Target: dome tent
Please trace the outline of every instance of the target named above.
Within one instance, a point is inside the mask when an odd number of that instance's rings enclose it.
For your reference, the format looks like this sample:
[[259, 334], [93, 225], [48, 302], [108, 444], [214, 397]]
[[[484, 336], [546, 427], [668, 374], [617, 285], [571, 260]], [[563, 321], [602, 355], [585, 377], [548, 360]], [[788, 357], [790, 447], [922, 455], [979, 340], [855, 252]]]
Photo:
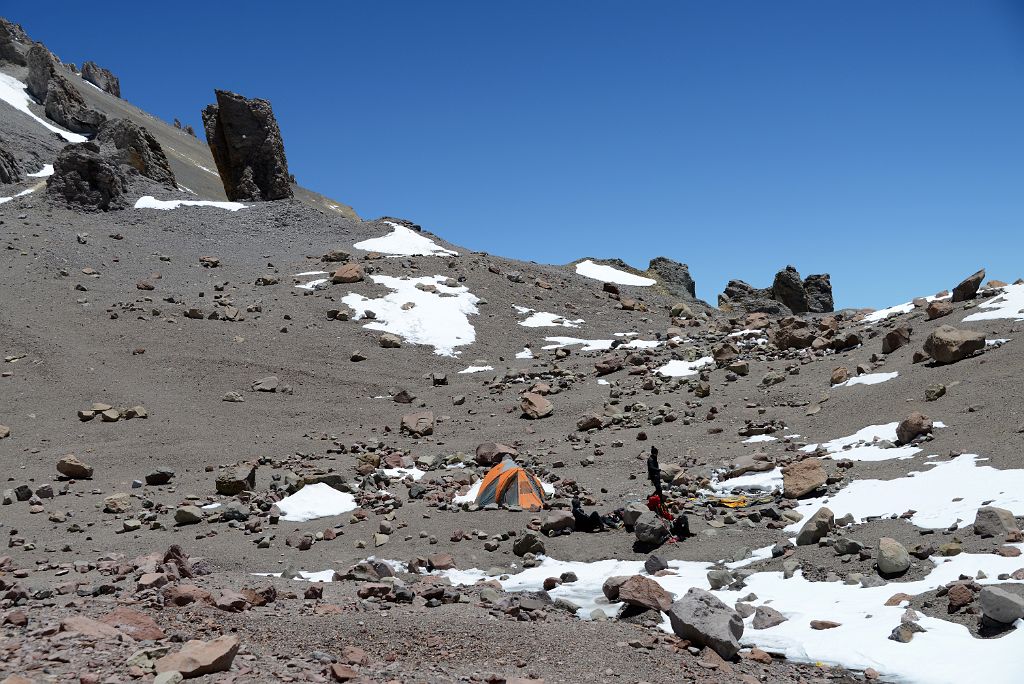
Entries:
[[507, 506], [517, 506], [527, 510], [541, 510], [547, 497], [540, 479], [510, 459], [506, 459], [492, 468], [481, 481], [475, 503], [480, 506], [495, 504]]

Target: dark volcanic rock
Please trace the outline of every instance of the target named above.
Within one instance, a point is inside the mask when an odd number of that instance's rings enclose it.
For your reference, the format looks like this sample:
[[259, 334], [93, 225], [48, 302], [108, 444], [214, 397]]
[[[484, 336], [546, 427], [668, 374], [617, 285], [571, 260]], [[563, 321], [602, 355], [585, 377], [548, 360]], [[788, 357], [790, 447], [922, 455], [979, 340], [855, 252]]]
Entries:
[[790, 309], [780, 302], [773, 298], [771, 289], [758, 289], [741, 280], [731, 280], [727, 285], [724, 292], [718, 296], [718, 307], [725, 312], [748, 313], [758, 312], [778, 316], [787, 315], [791, 313]]
[[26, 83], [28, 92], [44, 105], [46, 115], [49, 119], [73, 132], [89, 134], [94, 134], [106, 118], [102, 113], [88, 107], [80, 94], [66, 77], [58, 70], [59, 62], [42, 44], [35, 44], [29, 49], [27, 57], [29, 70]]
[[660, 256], [651, 260], [647, 271], [657, 279], [668, 292], [685, 300], [691, 300], [696, 299], [695, 288], [695, 282], [689, 272], [688, 265]]
[[951, 301], [955, 303], [972, 299], [975, 297], [986, 273], [985, 269], [981, 269], [965, 279], [961, 282], [953, 289], [952, 294]]
[[18, 161], [5, 147], [2, 140], [0, 140], [0, 182], [5, 184], [17, 182], [22, 179], [22, 170]]
[[804, 313], [808, 311], [807, 295], [799, 273], [794, 266], [789, 265], [776, 274], [771, 290], [773, 298], [783, 303], [794, 313]]
[[804, 287], [806, 294], [808, 306], [808, 311], [812, 313], [825, 313], [834, 311], [834, 303], [830, 278], [829, 274], [811, 274], [804, 281]]
[[60, 199], [70, 204], [93, 210], [105, 210], [125, 207], [129, 185], [122, 168], [115, 162], [100, 155], [100, 146], [93, 142], [67, 145], [61, 152], [54, 164], [54, 173], [47, 181], [47, 196]]
[[208, 142], [222, 180], [228, 199], [234, 201], [256, 201], [292, 198], [291, 181], [280, 131], [269, 102], [261, 99], [250, 99], [228, 91], [216, 90], [217, 103], [207, 106], [202, 114]]
[[106, 92], [117, 97], [121, 97], [119, 79], [113, 73], [91, 61], [86, 61], [82, 67], [81, 74], [83, 79], [91, 83]]
[[176, 186], [175, 177], [160, 144], [148, 130], [126, 119], [113, 119], [104, 123], [97, 136], [98, 143], [111, 145], [117, 150], [111, 157], [119, 163], [130, 166], [142, 175], [170, 186]]

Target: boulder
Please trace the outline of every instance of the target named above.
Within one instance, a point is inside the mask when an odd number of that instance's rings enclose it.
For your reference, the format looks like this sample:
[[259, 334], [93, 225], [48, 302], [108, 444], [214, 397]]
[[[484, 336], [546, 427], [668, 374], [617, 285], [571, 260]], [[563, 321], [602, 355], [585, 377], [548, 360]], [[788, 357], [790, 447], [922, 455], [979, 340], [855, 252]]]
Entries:
[[245, 464], [222, 469], [218, 474], [215, 483], [217, 493], [226, 496], [235, 496], [244, 491], [254, 491], [256, 487], [256, 466]]
[[201, 113], [209, 145], [229, 200], [236, 201], [256, 201], [284, 199], [293, 197], [290, 176], [280, 131], [269, 102], [261, 99], [249, 99], [229, 91], [215, 90], [217, 103], [209, 105]]
[[545, 546], [542, 540], [534, 532], [527, 532], [517, 537], [513, 545], [513, 553], [517, 556], [521, 557], [529, 553], [536, 555], [545, 554]]
[[895, 329], [889, 332], [883, 337], [881, 350], [883, 354], [889, 354], [906, 345], [910, 342], [911, 329], [904, 326]]
[[910, 442], [919, 435], [930, 434], [933, 429], [933, 421], [928, 417], [918, 412], [913, 412], [899, 423], [896, 430], [897, 440], [899, 443], [906, 444]]
[[618, 600], [635, 607], [662, 612], [669, 610], [672, 605], [672, 595], [653, 579], [639, 575], [633, 575], [625, 580], [618, 588]]
[[983, 506], [977, 510], [975, 520], [973, 524], [974, 533], [983, 537], [1000, 537], [1020, 531], [1012, 511], [994, 506]]
[[751, 625], [752, 628], [758, 630], [768, 629], [788, 620], [784, 615], [777, 610], [767, 605], [762, 605], [755, 608], [754, 616]]
[[948, 325], [943, 325], [933, 330], [924, 343], [924, 350], [932, 359], [941, 364], [952, 363], [968, 357], [985, 348], [985, 337], [983, 333], [967, 330], [958, 329]]
[[332, 273], [331, 282], [337, 284], [360, 282], [364, 280], [365, 276], [365, 271], [362, 265], [354, 262], [350, 262], [343, 265]]
[[541, 533], [549, 536], [553, 533], [559, 533], [565, 530], [575, 530], [575, 517], [571, 512], [562, 510], [556, 510], [548, 514], [541, 526]]
[[820, 460], [816, 458], [808, 458], [783, 468], [784, 497], [789, 498], [798, 498], [808, 495], [826, 483], [827, 479], [827, 474]]
[[951, 303], [943, 300], [941, 301], [936, 300], [929, 302], [926, 308], [927, 319], [931, 320], [946, 316], [952, 313], [953, 307]]
[[834, 514], [828, 507], [822, 507], [809, 518], [800, 529], [795, 542], [797, 546], [803, 546], [816, 544], [831, 532], [835, 527]]
[[830, 383], [833, 386], [844, 383], [850, 379], [851, 375], [849, 369], [845, 367], [837, 367], [831, 372]]
[[978, 598], [982, 613], [986, 617], [997, 622], [1005, 624], [1011, 624], [1019, 619], [1024, 618], [1024, 597], [997, 586], [987, 586], [982, 588]]
[[976, 296], [979, 288], [985, 277], [985, 269], [982, 269], [961, 281], [953, 290], [951, 300], [954, 303], [972, 299]]
[[57, 463], [56, 468], [59, 474], [72, 479], [90, 479], [93, 474], [93, 467], [86, 464], [73, 455], [68, 455], [61, 458]]
[[157, 640], [165, 638], [165, 633], [153, 619], [145, 614], [121, 605], [103, 617], [100, 621], [117, 629], [121, 632], [130, 636], [136, 640]]
[[539, 394], [532, 392], [526, 392], [521, 397], [520, 405], [522, 412], [527, 418], [534, 419], [541, 419], [552, 415], [553, 411], [553, 404], [544, 397]]
[[128, 180], [119, 164], [101, 155], [99, 147], [94, 141], [64, 146], [54, 164], [54, 173], [47, 180], [47, 196], [86, 210], [110, 210], [127, 206]]
[[156, 673], [179, 672], [187, 679], [229, 670], [241, 644], [236, 636], [225, 635], [209, 641], [192, 640], [187, 642], [179, 651], [166, 655], [155, 662]]
[[96, 141], [102, 145], [111, 145], [115, 151], [108, 157], [134, 169], [141, 175], [168, 186], [176, 187], [176, 181], [168, 160], [159, 142], [147, 129], [128, 120], [119, 118], [107, 120], [100, 128], [97, 134]]
[[601, 357], [594, 365], [597, 375], [602, 376], [615, 372], [623, 368], [623, 359], [619, 356], [615, 354], [608, 354]]
[[739, 651], [739, 640], [743, 633], [743, 621], [738, 613], [708, 591], [692, 586], [683, 597], [673, 603], [667, 612], [674, 633], [678, 636], [694, 643], [711, 648], [724, 659], [730, 660], [736, 657]]
[[[688, 270], [688, 265], [660, 256], [650, 260], [648, 268], [648, 274], [658, 280], [661, 286], [671, 294], [686, 301], [696, 300], [695, 282]], [[672, 314], [676, 316], [680, 314]]]
[[879, 539], [877, 551], [877, 564], [879, 572], [884, 575], [901, 575], [909, 569], [911, 563], [909, 553], [905, 547], [895, 539], [888, 537], [883, 537]]
[[113, 73], [91, 61], [87, 61], [82, 64], [81, 75], [84, 80], [94, 85], [101, 90], [119, 98], [121, 97], [120, 85], [119, 80]]
[[432, 411], [422, 411], [403, 415], [401, 421], [401, 431], [415, 438], [432, 435], [434, 431], [435, 421], [434, 415]]
[[489, 467], [496, 465], [506, 458], [514, 458], [518, 455], [518, 451], [513, 447], [501, 443], [489, 442], [478, 445], [475, 452], [475, 460], [478, 465]]
[[633, 530], [638, 542], [645, 545], [660, 545], [666, 542], [671, 535], [670, 527], [668, 521], [650, 511], [644, 511], [636, 520], [633, 525]]

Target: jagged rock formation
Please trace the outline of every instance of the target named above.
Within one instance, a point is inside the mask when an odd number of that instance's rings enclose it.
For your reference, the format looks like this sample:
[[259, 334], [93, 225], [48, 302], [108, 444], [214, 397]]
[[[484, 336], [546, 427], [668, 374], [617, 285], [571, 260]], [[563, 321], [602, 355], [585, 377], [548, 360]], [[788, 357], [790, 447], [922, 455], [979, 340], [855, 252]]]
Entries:
[[26, 83], [28, 92], [44, 105], [46, 116], [56, 123], [74, 132], [90, 134], [95, 133], [106, 118], [102, 113], [88, 107], [80, 94], [66, 77], [56, 67], [61, 63], [43, 45], [37, 43], [29, 49], [27, 58], [29, 70]]
[[648, 273], [657, 279], [668, 292], [678, 297], [688, 300], [696, 299], [695, 281], [690, 274], [687, 265], [670, 259], [666, 257], [659, 256], [651, 260], [648, 267]]
[[81, 74], [83, 79], [91, 83], [106, 92], [116, 97], [120, 97], [120, 86], [119, 79], [109, 70], [99, 66], [95, 63], [91, 61], [86, 61], [82, 67]]
[[759, 312], [774, 315], [781, 315], [809, 313], [826, 313], [834, 310], [830, 279], [829, 274], [814, 274], [802, 280], [798, 271], [792, 266], [787, 266], [776, 274], [772, 287], [760, 289], [756, 288], [741, 280], [731, 280], [718, 299], [719, 308], [726, 312], [747, 313]]
[[27, 59], [18, 45], [24, 46], [30, 41], [21, 26], [0, 18], [0, 63], [6, 62], [22, 66], [27, 65]]
[[228, 199], [235, 201], [258, 201], [291, 198], [293, 193], [280, 131], [269, 102], [262, 99], [249, 99], [229, 91], [215, 90], [217, 103], [207, 106], [202, 113], [207, 139], [223, 183]]
[[96, 141], [103, 145], [112, 145], [116, 151], [106, 156], [121, 164], [130, 166], [143, 176], [167, 185], [176, 186], [175, 178], [161, 145], [147, 129], [125, 119], [114, 119], [106, 121], [99, 130]]
[[54, 164], [54, 174], [47, 180], [47, 196], [89, 210], [107, 210], [125, 206], [129, 187], [128, 180], [120, 165], [114, 160], [102, 155], [100, 146], [93, 141], [65, 146]]
[[2, 140], [0, 140], [0, 183], [6, 184], [17, 182], [22, 180], [22, 170], [18, 161], [5, 147]]

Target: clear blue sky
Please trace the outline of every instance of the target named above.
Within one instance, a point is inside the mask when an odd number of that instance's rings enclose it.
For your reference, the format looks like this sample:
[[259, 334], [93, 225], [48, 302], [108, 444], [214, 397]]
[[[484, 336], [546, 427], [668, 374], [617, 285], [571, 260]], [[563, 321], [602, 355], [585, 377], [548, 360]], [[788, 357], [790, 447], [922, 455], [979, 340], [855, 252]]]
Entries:
[[409, 218], [463, 246], [521, 259], [561, 263], [586, 255], [618, 256], [642, 268], [652, 256], [665, 255], [689, 263], [701, 296], [712, 302], [731, 277], [766, 286], [777, 269], [791, 262], [804, 274], [829, 271], [839, 306], [884, 306], [951, 286], [981, 265], [1002, 280], [1024, 277], [1024, 3], [1013, 0], [720, 1], [620, 2], [600, 1], [241, 3], [176, 1], [172, 3], [17, 3], [3, 11], [68, 62], [93, 59], [118, 73], [127, 99], [165, 119], [179, 118], [200, 130], [199, 113], [216, 86], [271, 100], [281, 125], [291, 169], [301, 184], [354, 206], [364, 218], [387, 214]]

